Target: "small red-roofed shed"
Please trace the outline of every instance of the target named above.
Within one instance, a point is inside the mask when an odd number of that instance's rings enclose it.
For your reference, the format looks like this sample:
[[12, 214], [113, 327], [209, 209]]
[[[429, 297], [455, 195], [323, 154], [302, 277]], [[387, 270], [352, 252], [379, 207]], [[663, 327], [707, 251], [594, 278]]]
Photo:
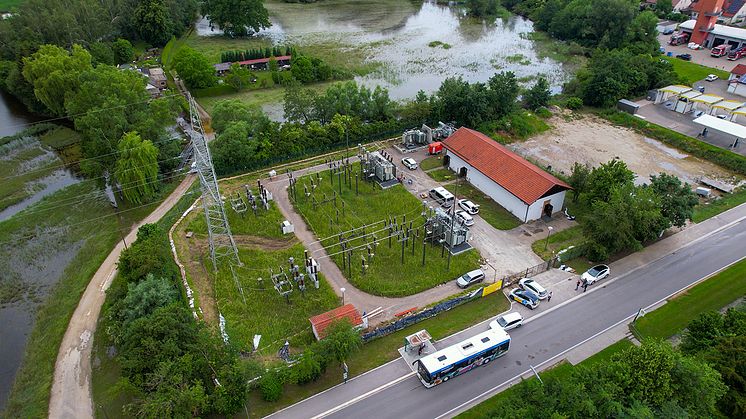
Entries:
[[347, 304], [345, 305], [324, 313], [314, 316], [309, 319], [311, 323], [313, 332], [317, 340], [323, 339], [326, 335], [325, 330], [333, 323], [338, 320], [346, 319], [355, 327], [361, 326], [363, 322], [360, 312], [351, 304]]

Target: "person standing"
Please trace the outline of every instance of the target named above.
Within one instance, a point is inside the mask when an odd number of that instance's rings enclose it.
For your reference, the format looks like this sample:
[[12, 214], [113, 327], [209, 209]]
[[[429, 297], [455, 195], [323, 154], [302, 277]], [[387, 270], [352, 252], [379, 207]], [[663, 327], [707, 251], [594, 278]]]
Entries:
[[579, 289], [581, 282], [581, 281], [579, 278], [577, 281], [575, 290], [577, 291]]
[[551, 299], [553, 294], [554, 293], [550, 291], [547, 298], [547, 302], [549, 302]]
[[586, 292], [588, 286], [588, 282], [586, 280], [583, 285], [583, 292]]

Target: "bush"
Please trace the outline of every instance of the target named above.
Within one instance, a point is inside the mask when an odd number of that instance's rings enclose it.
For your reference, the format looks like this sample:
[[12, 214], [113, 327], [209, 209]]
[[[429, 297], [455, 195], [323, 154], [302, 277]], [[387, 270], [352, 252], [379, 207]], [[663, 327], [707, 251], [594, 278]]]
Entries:
[[581, 98], [573, 96], [568, 98], [565, 103], [565, 107], [571, 110], [577, 110], [581, 108], [583, 106], [583, 102]]
[[294, 380], [297, 384], [302, 385], [314, 381], [320, 377], [322, 371], [322, 367], [319, 361], [319, 356], [311, 349], [309, 349], [304, 352], [302, 359], [293, 367]]
[[259, 382], [259, 386], [262, 396], [265, 401], [271, 402], [279, 400], [282, 395], [284, 382], [281, 375], [274, 370], [270, 370], [263, 375]]
[[550, 118], [552, 115], [551, 111], [550, 111], [545, 107], [539, 107], [535, 112], [536, 115], [542, 118], [547, 119], [545, 118]]

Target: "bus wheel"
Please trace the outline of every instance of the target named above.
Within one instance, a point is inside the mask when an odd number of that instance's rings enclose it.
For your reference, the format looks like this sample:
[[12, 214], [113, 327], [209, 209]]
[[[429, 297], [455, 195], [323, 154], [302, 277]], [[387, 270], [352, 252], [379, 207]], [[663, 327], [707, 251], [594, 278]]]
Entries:
[[449, 377], [447, 376], [443, 378], [442, 381], [445, 382], [449, 380]]
[[490, 362], [490, 358], [485, 358], [483, 362], [485, 364]]

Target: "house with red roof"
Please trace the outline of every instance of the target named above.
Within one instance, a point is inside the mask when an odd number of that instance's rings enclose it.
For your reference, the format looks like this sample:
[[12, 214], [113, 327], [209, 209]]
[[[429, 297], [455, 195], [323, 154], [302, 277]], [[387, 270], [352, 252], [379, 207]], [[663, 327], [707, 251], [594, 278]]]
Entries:
[[562, 210], [566, 191], [572, 187], [553, 176], [482, 133], [463, 127], [442, 142], [446, 152], [444, 164], [485, 194], [489, 196], [519, 219], [526, 222], [548, 216]]
[[354, 327], [363, 327], [363, 320], [359, 311], [351, 304], [347, 304], [330, 311], [311, 317], [309, 320], [312, 326], [312, 330], [317, 340], [323, 339], [326, 335], [326, 329], [336, 321], [345, 319], [351, 323]]

